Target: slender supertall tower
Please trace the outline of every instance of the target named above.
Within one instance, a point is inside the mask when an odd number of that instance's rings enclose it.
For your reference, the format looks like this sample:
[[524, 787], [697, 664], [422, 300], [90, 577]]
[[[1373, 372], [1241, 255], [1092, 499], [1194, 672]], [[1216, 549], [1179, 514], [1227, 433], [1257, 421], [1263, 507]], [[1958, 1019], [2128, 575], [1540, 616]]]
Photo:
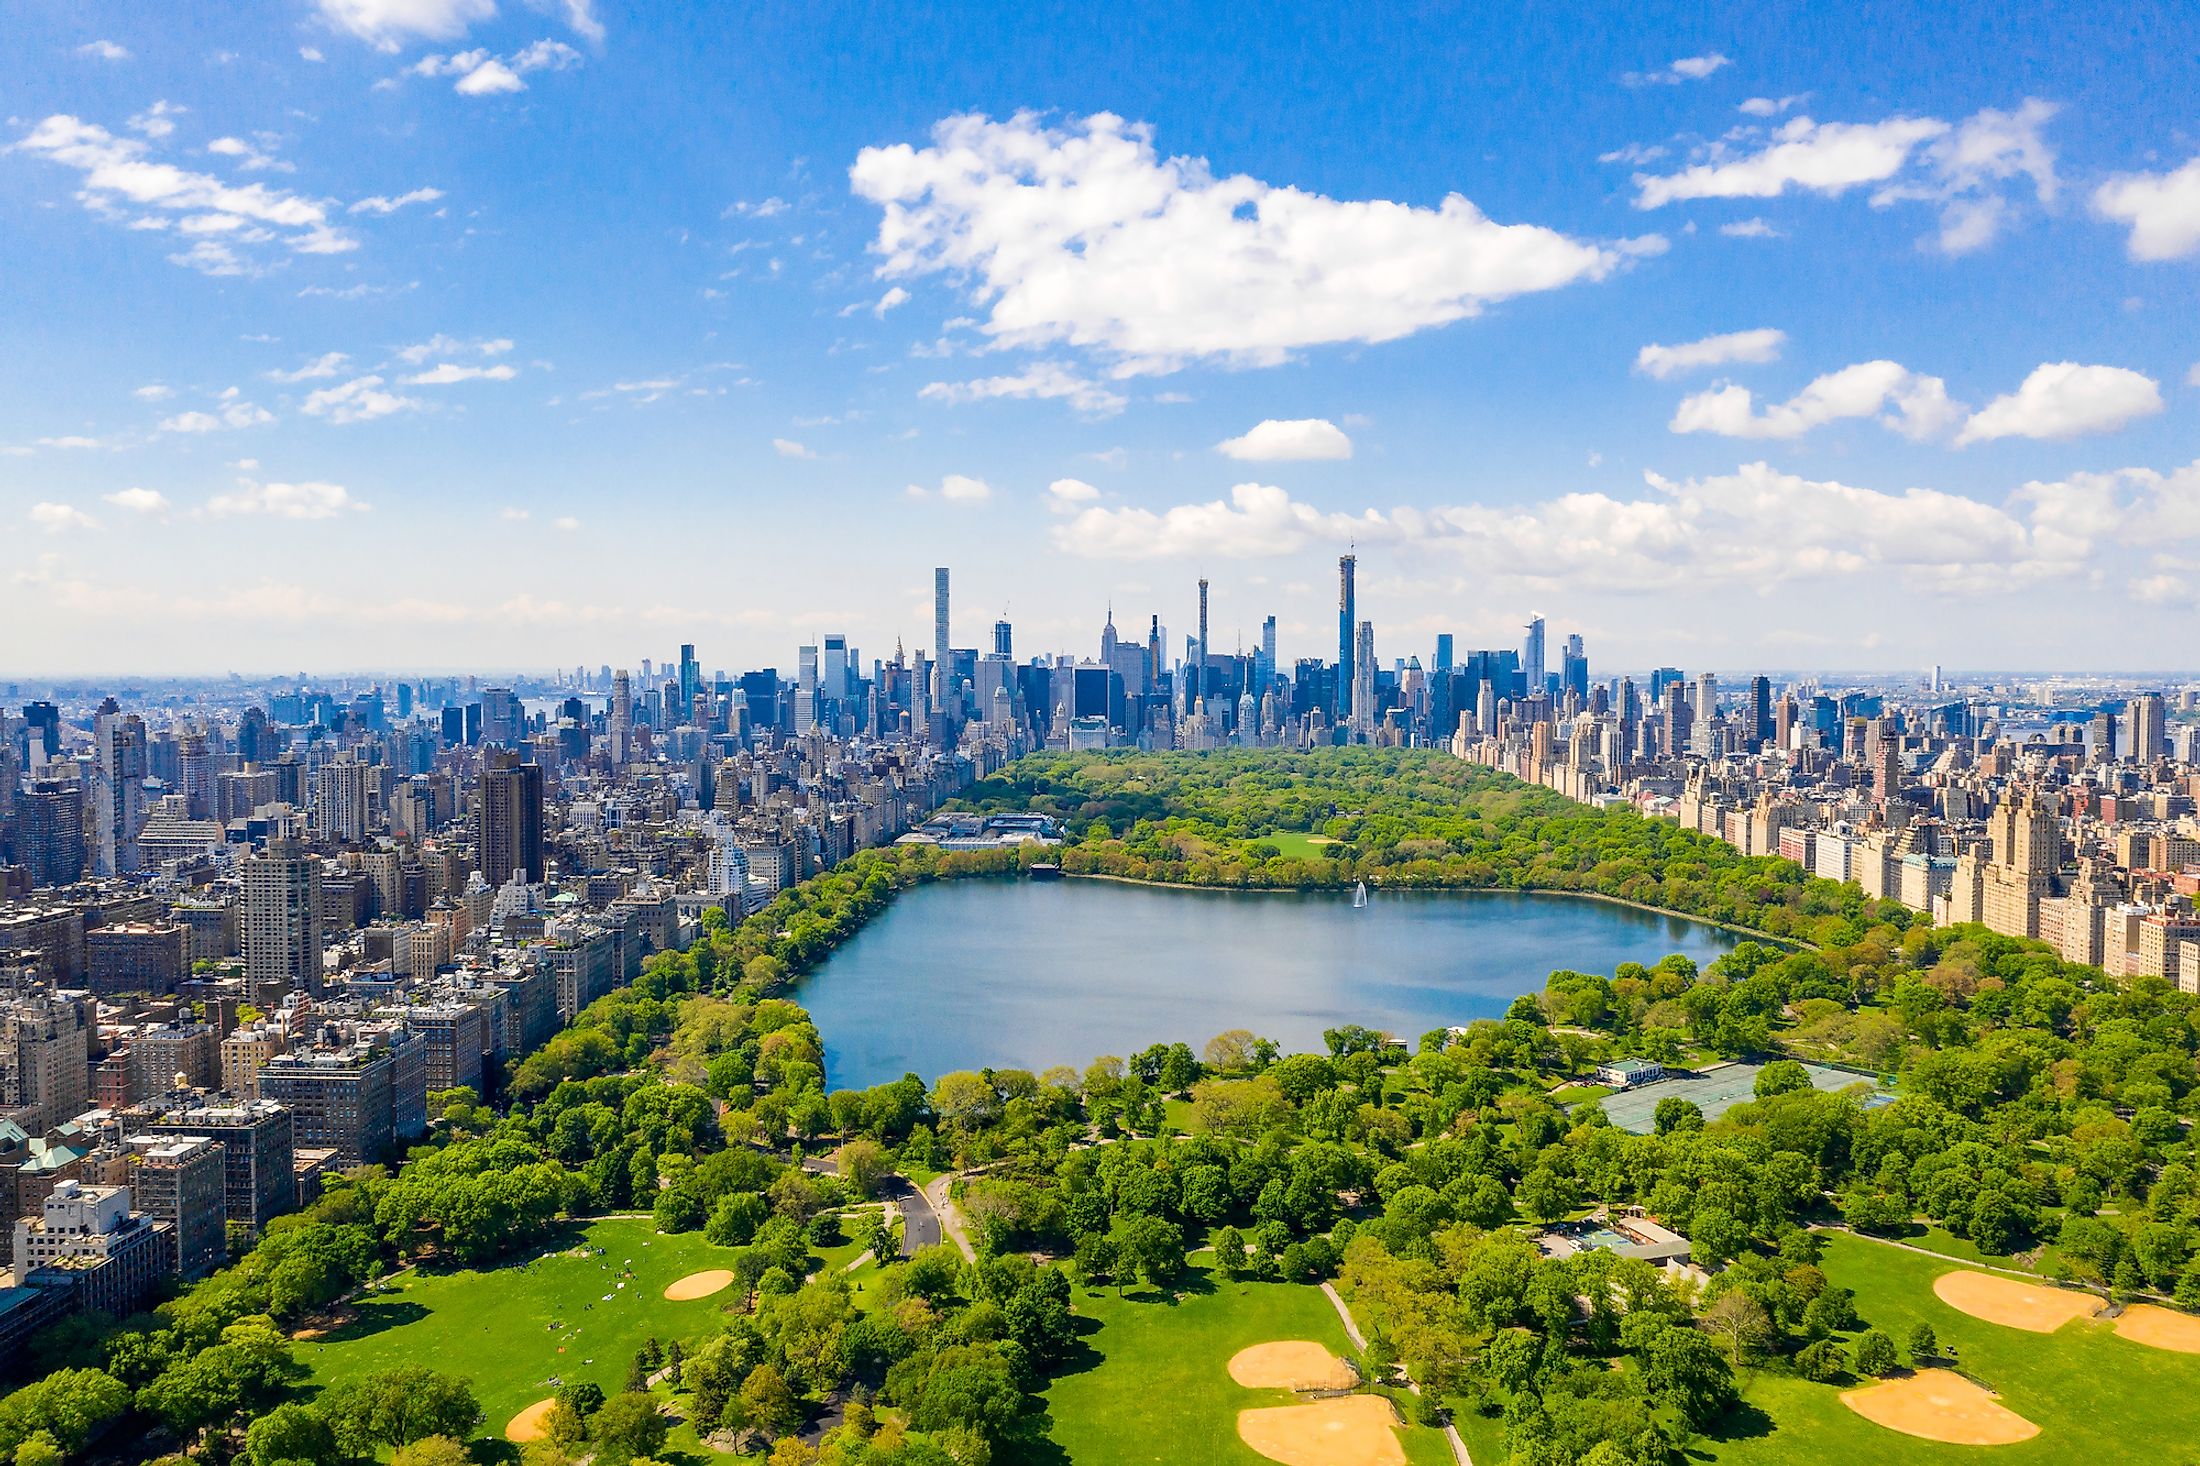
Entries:
[[1209, 580], [1202, 576], [1198, 582], [1198, 637], [1190, 684], [1190, 701], [1194, 709], [1203, 692], [1203, 680], [1208, 654], [1209, 616]]
[[1336, 717], [1339, 722], [1345, 722], [1351, 714], [1355, 664], [1356, 597], [1355, 592], [1356, 555], [1349, 553], [1339, 558], [1339, 606], [1340, 628], [1336, 696]]
[[946, 713], [953, 707], [952, 690], [950, 683], [952, 665], [949, 622], [949, 568], [938, 566], [935, 570], [935, 628], [932, 676], [933, 707], [935, 711]]
[[938, 666], [945, 666], [951, 663], [949, 600], [950, 573], [948, 567], [936, 567], [935, 572], [935, 610], [934, 663]]

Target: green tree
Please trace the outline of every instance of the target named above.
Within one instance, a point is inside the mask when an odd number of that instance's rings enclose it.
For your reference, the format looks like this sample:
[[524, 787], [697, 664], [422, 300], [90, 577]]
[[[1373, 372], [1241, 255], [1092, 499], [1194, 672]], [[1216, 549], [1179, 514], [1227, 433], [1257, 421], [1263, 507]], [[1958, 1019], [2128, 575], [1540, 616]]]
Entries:
[[432, 1435], [397, 1448], [390, 1457], [390, 1466], [473, 1466], [472, 1457], [466, 1446], [458, 1440], [446, 1435]]
[[1856, 1375], [1867, 1377], [1883, 1377], [1893, 1372], [1900, 1365], [1893, 1340], [1884, 1332], [1875, 1328], [1867, 1330], [1856, 1338], [1852, 1347], [1851, 1361]]
[[246, 1431], [246, 1453], [253, 1466], [273, 1466], [286, 1462], [325, 1463], [337, 1459], [337, 1439], [324, 1418], [315, 1410], [296, 1403], [283, 1403], [253, 1422]]
[[663, 1446], [670, 1427], [656, 1399], [646, 1392], [629, 1391], [610, 1397], [590, 1422], [590, 1436], [598, 1448], [599, 1457], [609, 1462], [627, 1461], [639, 1457], [653, 1457]]
[[1936, 1360], [1939, 1353], [1937, 1334], [1930, 1323], [1921, 1320], [1912, 1327], [1908, 1335], [1908, 1349], [1913, 1365], [1921, 1367]]

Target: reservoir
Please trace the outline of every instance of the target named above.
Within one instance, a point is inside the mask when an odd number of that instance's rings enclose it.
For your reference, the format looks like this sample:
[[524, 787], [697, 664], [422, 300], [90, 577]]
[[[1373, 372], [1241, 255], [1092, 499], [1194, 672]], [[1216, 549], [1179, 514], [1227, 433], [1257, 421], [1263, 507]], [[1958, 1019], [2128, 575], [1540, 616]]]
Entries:
[[1186, 1042], [1196, 1052], [1216, 1033], [1244, 1027], [1293, 1051], [1321, 1050], [1323, 1029], [1355, 1022], [1413, 1042], [1429, 1029], [1502, 1015], [1515, 996], [1540, 990], [1550, 971], [1564, 969], [1610, 975], [1622, 961], [1650, 964], [1675, 951], [1706, 964], [1740, 939], [1708, 924], [1578, 897], [1500, 892], [1375, 892], [1356, 910], [1351, 892], [1256, 893], [1151, 887], [1097, 880], [1051, 881], [956, 880], [912, 888], [800, 982], [794, 994], [822, 1030], [831, 1087], [867, 1087], [915, 1072], [929, 1082], [954, 1069], [1083, 1067], [1100, 1054], [1127, 1056], [1154, 1043]]

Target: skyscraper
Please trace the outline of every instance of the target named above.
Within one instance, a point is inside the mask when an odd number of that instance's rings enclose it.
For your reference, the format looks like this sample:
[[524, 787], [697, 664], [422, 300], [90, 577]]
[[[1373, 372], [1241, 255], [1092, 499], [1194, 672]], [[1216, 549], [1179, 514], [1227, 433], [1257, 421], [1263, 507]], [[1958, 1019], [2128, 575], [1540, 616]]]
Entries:
[[1561, 694], [1573, 693], [1586, 703], [1589, 692], [1589, 674], [1583, 638], [1577, 633], [1568, 635], [1564, 648], [1561, 671]]
[[1752, 678], [1749, 687], [1749, 704], [1752, 748], [1760, 747], [1775, 736], [1773, 707], [1770, 682], [1767, 677], [1760, 675]]
[[1268, 615], [1263, 622], [1261, 646], [1256, 665], [1257, 680], [1260, 685], [1260, 691], [1264, 696], [1275, 681], [1277, 670], [1277, 618], [1273, 615]]
[[2127, 709], [2131, 754], [2135, 762], [2149, 763], [2163, 755], [2166, 741], [2166, 711], [2164, 697], [2159, 693], [2147, 693], [2131, 701]]
[[319, 918], [321, 864], [294, 839], [275, 839], [262, 852], [241, 862], [241, 939], [247, 977], [256, 996], [268, 997], [291, 991], [318, 993], [321, 981], [322, 939]]
[[693, 644], [682, 644], [680, 648], [679, 669], [679, 688], [682, 707], [692, 707], [695, 698], [701, 690], [700, 668]]
[[933, 662], [943, 680], [942, 693], [946, 691], [944, 684], [947, 669], [951, 664], [950, 629], [950, 575], [948, 567], [935, 568], [935, 617]]
[[1355, 589], [1356, 556], [1348, 553], [1339, 559], [1339, 605], [1340, 629], [1336, 697], [1338, 722], [1346, 721], [1352, 712], [1355, 663], [1356, 598]]
[[1374, 637], [1372, 622], [1363, 620], [1358, 623], [1355, 637], [1353, 686], [1351, 696], [1351, 725], [1355, 732], [1362, 735], [1372, 734], [1376, 716]]
[[1437, 635], [1433, 665], [1434, 671], [1440, 674], [1449, 672], [1454, 665], [1455, 647], [1454, 635], [1450, 633], [1441, 633]]
[[315, 776], [313, 818], [316, 832], [321, 839], [344, 845], [364, 844], [368, 828], [368, 803], [373, 767], [350, 756], [344, 756], [324, 765]]
[[995, 655], [1002, 658], [1012, 658], [1012, 625], [1007, 619], [1000, 619], [994, 624], [993, 649]]
[[1196, 654], [1193, 660], [1190, 683], [1190, 702], [1195, 705], [1204, 692], [1203, 684], [1209, 649], [1209, 580], [1202, 576], [1198, 582], [1198, 633]]
[[545, 881], [543, 770], [540, 765], [520, 762], [516, 754], [490, 754], [481, 776], [477, 797], [478, 831], [481, 870], [492, 885], [501, 885], [516, 875], [531, 885]]
[[1545, 645], [1546, 627], [1544, 617], [1536, 616], [1527, 624], [1522, 661], [1522, 668], [1526, 697], [1542, 696], [1547, 691], [1547, 674]]

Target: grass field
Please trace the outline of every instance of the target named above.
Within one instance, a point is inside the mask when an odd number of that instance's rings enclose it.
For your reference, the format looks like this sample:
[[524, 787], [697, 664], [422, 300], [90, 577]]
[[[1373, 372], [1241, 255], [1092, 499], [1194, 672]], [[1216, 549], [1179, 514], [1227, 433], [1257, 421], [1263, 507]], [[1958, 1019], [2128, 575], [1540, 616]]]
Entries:
[[[1963, 1265], [1840, 1234], [1829, 1234], [1826, 1268], [1832, 1280], [1855, 1290], [1861, 1317], [1901, 1342], [1917, 1321], [1929, 1322], [1963, 1373], [2000, 1394], [2002, 1404], [2040, 1427], [2039, 1436], [2025, 1442], [1987, 1447], [1939, 1444], [1885, 1429], [1860, 1418], [1839, 1399], [1856, 1381], [1817, 1385], [1786, 1374], [1754, 1372], [1745, 1379], [1745, 1405], [1720, 1438], [1697, 1442], [1690, 1458], [1726, 1466], [1913, 1466], [1945, 1466], [1989, 1460], [1999, 1466], [2100, 1466], [2158, 1455], [2157, 1445], [2188, 1442], [2200, 1435], [2200, 1356], [2166, 1352], [2118, 1338], [2108, 1324], [2078, 1321], [2047, 1337], [1978, 1320], [1941, 1302], [1931, 1289], [1934, 1279]], [[1503, 1462], [1502, 1424], [1461, 1413], [1457, 1421], [1476, 1462]]]
[[[1232, 1355], [1253, 1344], [1288, 1339], [1314, 1339], [1344, 1358], [1353, 1353], [1336, 1314], [1319, 1290], [1307, 1286], [1221, 1280], [1195, 1265], [1178, 1299], [1140, 1288], [1119, 1300], [1111, 1290], [1076, 1290], [1074, 1302], [1088, 1353], [1052, 1382], [1043, 1397], [1052, 1442], [1019, 1466], [1071, 1461], [1076, 1466], [1258, 1466], [1267, 1460], [1238, 1439], [1236, 1421], [1239, 1410], [1292, 1403], [1295, 1397], [1286, 1391], [1244, 1389], [1231, 1380], [1226, 1367]], [[1402, 1444], [1413, 1466], [1448, 1466], [1450, 1455], [1439, 1431], [1407, 1426], [1399, 1431]]]
[[[1757, 1375], [1746, 1389], [1746, 1402], [1757, 1413], [1755, 1430], [1710, 1444], [1709, 1459], [1731, 1466], [1769, 1466], [1805, 1460], [1830, 1466], [1974, 1462], [1989, 1448], [1994, 1462], [2020, 1466], [2089, 1466], [2148, 1457], [2153, 1446], [2200, 1438], [2200, 1356], [2172, 1353], [2117, 1338], [2109, 1325], [2078, 1321], [2047, 1337], [1977, 1320], [1941, 1302], [1932, 1292], [1933, 1279], [1961, 1265], [1843, 1235], [1829, 1236], [1827, 1271], [1835, 1281], [1855, 1289], [1862, 1318], [1901, 1341], [1916, 1321], [1929, 1322], [1962, 1371], [2000, 1394], [2002, 1404], [2042, 1428], [2031, 1441], [1988, 1448], [1942, 1445], [1883, 1430], [1856, 1416], [1839, 1401], [1840, 1386], [1811, 1384], [1788, 1376]], [[1777, 1428], [1768, 1435], [1761, 1428], [1766, 1416]]]
[[[498, 1439], [508, 1419], [554, 1391], [549, 1379], [596, 1381], [609, 1395], [623, 1389], [632, 1355], [653, 1335], [662, 1343], [704, 1334], [728, 1295], [676, 1304], [661, 1297], [665, 1286], [689, 1273], [724, 1265], [726, 1253], [695, 1234], [658, 1235], [648, 1218], [597, 1221], [560, 1244], [604, 1249], [601, 1257], [541, 1256], [493, 1270], [402, 1275], [392, 1291], [361, 1303], [355, 1319], [321, 1339], [299, 1341], [296, 1352], [316, 1385], [396, 1365], [424, 1363], [470, 1379], [484, 1412], [483, 1435]], [[620, 1289], [620, 1270], [630, 1259], [632, 1275]]]
[[1326, 836], [1302, 832], [1289, 832], [1260, 836], [1260, 840], [1276, 847], [1285, 858], [1317, 860], [1324, 858], [1324, 848], [1338, 843]]

